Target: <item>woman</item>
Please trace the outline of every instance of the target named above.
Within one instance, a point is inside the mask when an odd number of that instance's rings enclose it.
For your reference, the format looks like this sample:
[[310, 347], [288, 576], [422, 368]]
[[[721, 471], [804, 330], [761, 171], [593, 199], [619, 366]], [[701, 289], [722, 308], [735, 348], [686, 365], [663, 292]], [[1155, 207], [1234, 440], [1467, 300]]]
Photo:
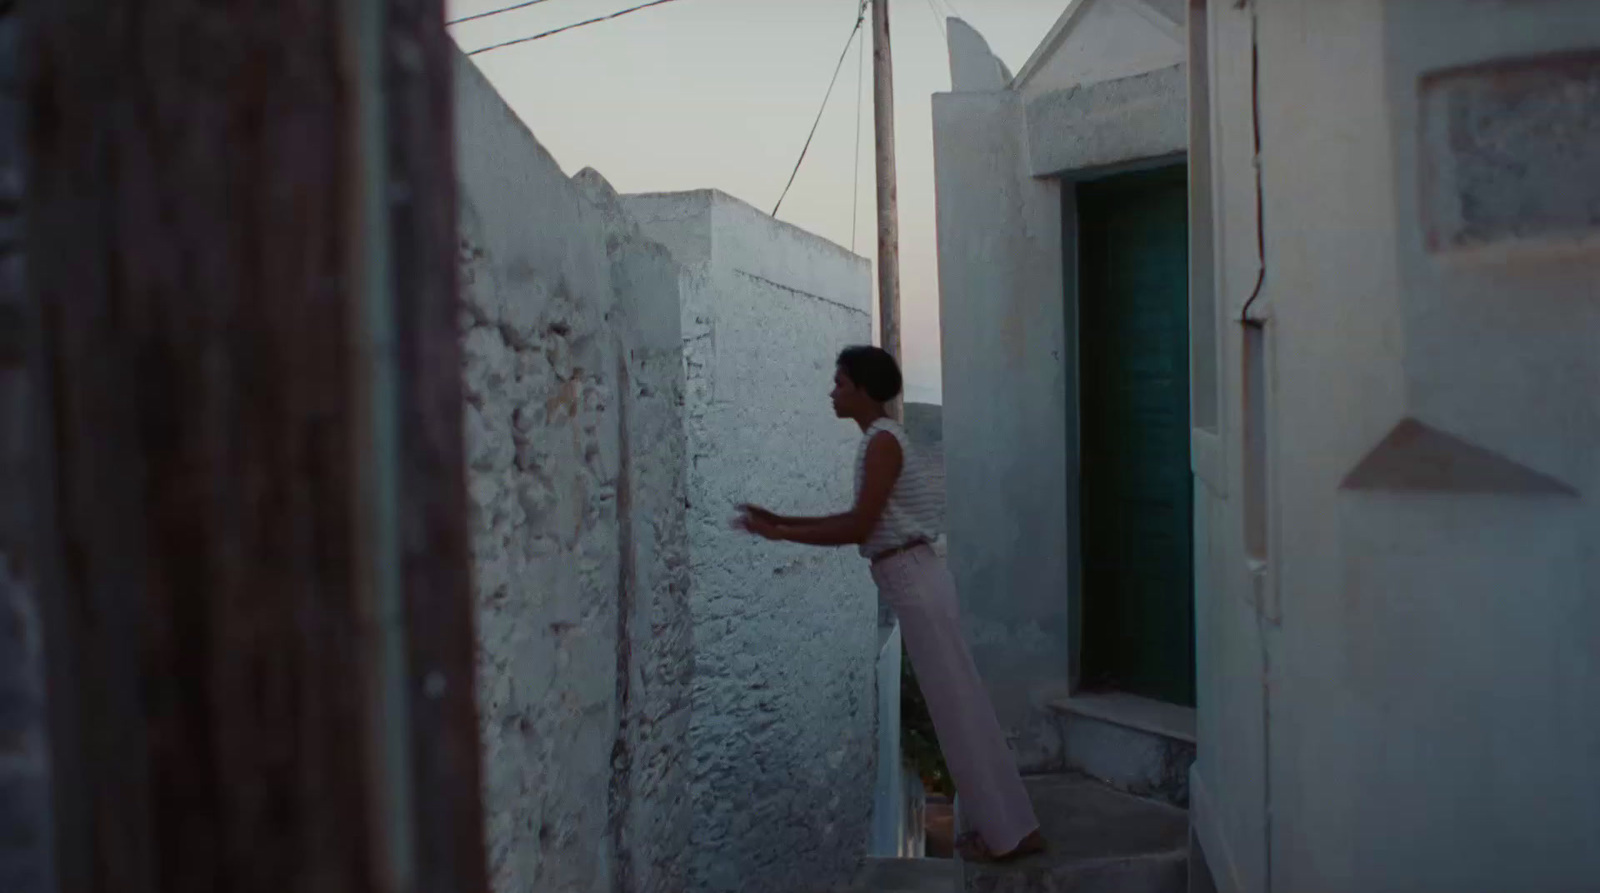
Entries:
[[767, 539], [819, 546], [858, 545], [885, 600], [896, 613], [943, 751], [961, 798], [963, 821], [975, 829], [957, 841], [962, 858], [978, 861], [1004, 861], [1040, 851], [1045, 847], [1031, 804], [962, 634], [954, 583], [943, 561], [932, 549], [937, 530], [940, 496], [914, 455], [903, 429], [889, 417], [884, 406], [901, 394], [902, 375], [893, 357], [877, 347], [848, 347], [838, 357], [831, 398], [836, 416], [854, 421], [864, 434], [855, 465], [855, 507], [843, 514], [812, 518], [784, 517], [755, 506], [743, 506], [735, 525]]

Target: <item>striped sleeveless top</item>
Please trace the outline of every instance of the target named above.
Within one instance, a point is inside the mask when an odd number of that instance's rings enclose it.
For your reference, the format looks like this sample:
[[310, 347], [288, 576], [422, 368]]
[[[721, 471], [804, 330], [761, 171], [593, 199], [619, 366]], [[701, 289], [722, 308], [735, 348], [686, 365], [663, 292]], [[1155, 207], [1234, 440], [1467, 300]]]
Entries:
[[892, 420], [885, 418], [873, 423], [866, 431], [857, 452], [855, 476], [855, 489], [858, 497], [864, 481], [867, 446], [878, 432], [887, 432], [896, 438], [902, 451], [902, 469], [877, 525], [860, 548], [861, 554], [869, 559], [918, 540], [934, 541], [939, 536], [941, 500], [935, 483], [924, 460], [918, 454], [901, 426]]

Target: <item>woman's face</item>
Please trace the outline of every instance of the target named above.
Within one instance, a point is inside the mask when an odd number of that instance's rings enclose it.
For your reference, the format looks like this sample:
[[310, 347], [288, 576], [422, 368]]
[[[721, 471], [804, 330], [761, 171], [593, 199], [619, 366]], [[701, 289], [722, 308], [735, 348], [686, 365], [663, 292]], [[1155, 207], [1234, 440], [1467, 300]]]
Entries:
[[830, 396], [837, 418], [854, 418], [863, 407], [863, 401], [868, 400], [867, 395], [856, 386], [841, 369], [836, 369], [833, 389]]

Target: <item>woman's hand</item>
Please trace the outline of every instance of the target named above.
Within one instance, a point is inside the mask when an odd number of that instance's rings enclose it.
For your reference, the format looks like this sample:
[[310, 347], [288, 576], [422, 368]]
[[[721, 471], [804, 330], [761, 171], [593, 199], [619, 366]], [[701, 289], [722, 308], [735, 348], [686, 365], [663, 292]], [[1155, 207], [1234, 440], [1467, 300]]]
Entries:
[[768, 540], [780, 540], [777, 516], [770, 512], [753, 506], [740, 506], [741, 514], [734, 519], [733, 526]]
[[776, 514], [758, 506], [747, 504], [743, 504], [738, 507], [742, 515], [760, 519], [769, 523], [775, 524], [779, 523], [780, 519]]

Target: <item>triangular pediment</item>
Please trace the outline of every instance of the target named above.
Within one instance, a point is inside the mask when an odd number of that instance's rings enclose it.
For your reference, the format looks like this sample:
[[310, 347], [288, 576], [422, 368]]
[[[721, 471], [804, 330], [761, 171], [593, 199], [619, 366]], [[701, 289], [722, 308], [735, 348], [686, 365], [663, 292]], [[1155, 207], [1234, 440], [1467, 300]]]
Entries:
[[1184, 33], [1184, 5], [1182, 0], [1073, 0], [1016, 78], [1015, 85], [1028, 93], [1038, 94], [1149, 73], [1183, 63], [1188, 50]]

